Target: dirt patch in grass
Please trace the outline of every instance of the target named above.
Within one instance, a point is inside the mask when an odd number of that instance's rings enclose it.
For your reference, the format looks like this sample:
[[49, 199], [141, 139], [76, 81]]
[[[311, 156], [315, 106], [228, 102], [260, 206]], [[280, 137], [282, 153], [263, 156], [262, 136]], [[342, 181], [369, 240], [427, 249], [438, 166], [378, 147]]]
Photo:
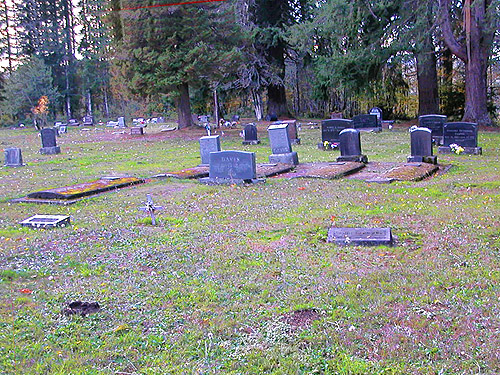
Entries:
[[280, 317], [281, 321], [288, 324], [292, 330], [302, 329], [306, 329], [310, 327], [314, 321], [319, 320], [321, 316], [319, 312], [315, 309], [302, 309], [285, 314]]
[[364, 168], [364, 164], [353, 162], [339, 162], [341, 163], [332, 162], [330, 163], [306, 163], [297, 165], [294, 171], [282, 174], [276, 177], [289, 179], [296, 178], [312, 178], [335, 179], [354, 173]]

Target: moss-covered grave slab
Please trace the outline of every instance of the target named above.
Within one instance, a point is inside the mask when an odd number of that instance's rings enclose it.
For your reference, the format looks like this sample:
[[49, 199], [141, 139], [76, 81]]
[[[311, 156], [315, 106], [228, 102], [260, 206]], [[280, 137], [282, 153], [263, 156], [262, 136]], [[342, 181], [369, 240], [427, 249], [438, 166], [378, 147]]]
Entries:
[[133, 177], [105, 177], [98, 180], [83, 183], [74, 185], [33, 192], [24, 197], [11, 200], [11, 202], [20, 203], [39, 203], [60, 204], [64, 205], [71, 204], [83, 198], [104, 192], [129, 186], [144, 183], [145, 180]]
[[296, 178], [312, 178], [333, 179], [337, 179], [358, 172], [366, 166], [362, 163], [354, 162], [323, 162], [321, 163], [306, 163], [297, 165], [293, 171], [279, 175], [276, 177], [289, 179]]
[[351, 179], [357, 179], [369, 182], [388, 183], [395, 181], [419, 181], [428, 177], [439, 171], [440, 166], [428, 163], [407, 163], [385, 162], [369, 162], [364, 170], [350, 176], [348, 177]]

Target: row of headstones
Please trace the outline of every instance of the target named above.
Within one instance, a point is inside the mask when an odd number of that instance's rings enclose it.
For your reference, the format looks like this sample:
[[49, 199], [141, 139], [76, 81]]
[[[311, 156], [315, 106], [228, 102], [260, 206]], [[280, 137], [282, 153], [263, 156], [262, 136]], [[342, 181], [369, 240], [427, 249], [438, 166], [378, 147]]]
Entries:
[[[209, 177], [205, 179], [201, 179], [201, 182], [208, 183], [226, 183], [257, 182], [262, 181], [257, 179], [256, 166], [256, 158], [254, 152], [239, 151], [235, 150], [221, 151], [220, 138], [217, 134], [216, 136], [206, 136], [200, 138], [200, 151], [202, 166], [209, 166]], [[298, 163], [298, 154], [292, 150], [292, 142], [288, 123], [277, 123], [269, 126], [268, 131], [272, 153], [269, 157], [269, 163], [275, 164], [279, 163], [297, 165]], [[254, 140], [258, 140], [255, 125], [253, 125], [248, 132], [254, 136]]]
[[[284, 120], [280, 121], [271, 122], [271, 126], [280, 125], [288, 125], [287, 130], [289, 139], [292, 144], [300, 144], [300, 138], [298, 138], [297, 124], [296, 120]], [[241, 144], [248, 145], [252, 145], [259, 144], [260, 140], [258, 139], [257, 126], [252, 123], [245, 125], [243, 130], [244, 136], [244, 140]]]
[[[58, 134], [58, 129], [54, 128], [43, 128], [40, 132], [42, 144], [42, 148], [40, 149], [40, 153], [45, 154], [57, 154], [61, 152], [59, 146], [57, 146], [57, 141], [56, 137]], [[12, 167], [17, 167], [24, 166], [22, 156], [22, 152], [20, 148], [5, 148], [5, 166]]]
[[482, 149], [478, 145], [478, 127], [476, 123], [462, 122], [453, 122], [447, 123], [447, 116], [441, 115], [431, 114], [427, 115], [419, 116], [419, 126], [430, 129], [432, 137], [440, 146], [437, 151], [440, 153], [450, 153], [453, 148], [449, 146], [454, 146], [463, 148], [463, 152], [469, 154], [482, 154]]
[[[481, 154], [482, 151], [477, 142], [478, 136], [478, 127], [476, 123], [458, 122], [446, 123], [446, 116], [436, 115], [419, 116], [419, 122], [420, 128], [427, 128], [431, 133], [431, 139], [441, 138], [443, 146], [438, 149], [438, 153], [450, 153], [451, 149], [450, 146], [453, 145], [461, 146], [465, 153], [477, 154]], [[330, 119], [322, 121], [322, 144], [319, 146], [323, 148], [325, 144], [330, 144], [337, 145], [340, 141], [340, 133], [345, 129], [354, 128], [352, 120], [340, 119]]]

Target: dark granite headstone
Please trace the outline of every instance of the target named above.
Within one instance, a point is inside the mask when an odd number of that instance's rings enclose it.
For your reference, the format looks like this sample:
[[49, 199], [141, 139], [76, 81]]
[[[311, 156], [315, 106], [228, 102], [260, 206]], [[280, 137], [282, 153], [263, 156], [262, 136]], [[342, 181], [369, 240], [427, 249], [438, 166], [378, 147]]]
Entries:
[[430, 129], [433, 138], [439, 138], [443, 137], [443, 131], [444, 125], [447, 120], [447, 116], [434, 114], [425, 115], [419, 116], [419, 127], [422, 127]]
[[326, 141], [330, 143], [340, 143], [339, 135], [341, 131], [347, 128], [353, 128], [353, 124], [352, 120], [344, 119], [331, 119], [327, 120], [323, 120], [321, 123], [322, 137], [322, 144]]
[[352, 245], [375, 246], [385, 245], [388, 246], [392, 246], [393, 242], [393, 236], [390, 228], [339, 228], [333, 227], [329, 229], [327, 241], [329, 243], [335, 243], [338, 245]]
[[242, 144], [247, 145], [255, 145], [260, 143], [259, 139], [258, 141], [257, 126], [254, 124], [246, 124], [244, 130], [244, 138], [245, 138]]
[[482, 148], [478, 146], [478, 127], [476, 123], [458, 122], [444, 124], [443, 135], [443, 147], [439, 147], [439, 153], [450, 153], [451, 151], [450, 145], [456, 145], [463, 148], [463, 153], [470, 154], [482, 154]]
[[256, 162], [255, 153], [242, 151], [219, 151], [219, 152], [210, 152], [210, 164], [209, 177], [200, 179], [200, 182], [208, 184], [232, 184], [261, 182], [262, 180], [257, 180], [256, 167]]
[[379, 128], [377, 117], [376, 115], [366, 114], [359, 114], [361, 115], [354, 116], [352, 119], [353, 123], [353, 127], [356, 129], [372, 129]]
[[269, 126], [268, 131], [270, 143], [271, 145], [272, 155], [269, 156], [269, 162], [271, 163], [298, 164], [298, 158], [297, 153], [292, 151], [291, 143], [290, 141], [288, 129], [289, 124], [278, 124]]
[[437, 158], [433, 156], [432, 141], [432, 133], [430, 129], [417, 127], [410, 131], [411, 145], [411, 156], [407, 157], [408, 162], [425, 162], [435, 164], [437, 163]]
[[220, 140], [219, 134], [215, 136], [205, 136], [200, 138], [199, 141], [200, 145], [201, 165], [209, 165], [210, 161], [210, 152], [217, 152], [221, 151]]
[[337, 162], [353, 161], [367, 163], [368, 161], [367, 157], [361, 153], [361, 149], [360, 132], [356, 129], [345, 129], [340, 132], [339, 137], [339, 145], [341, 156], [337, 158]]
[[20, 148], [7, 148], [3, 151], [5, 152], [5, 164], [3, 164], [7, 167], [17, 167], [24, 166], [22, 158], [22, 153]]
[[60, 153], [60, 149], [57, 145], [56, 137], [57, 135], [57, 130], [54, 128], [45, 128], [41, 130], [40, 135], [41, 133], [42, 148], [40, 149], [40, 153], [45, 154], [55, 154]]
[[123, 117], [118, 117], [118, 127], [120, 128], [124, 128], [126, 127], [125, 118]]
[[377, 123], [380, 128], [382, 125], [382, 120], [383, 122], [382, 115], [382, 110], [378, 107], [374, 107], [369, 110], [369, 114], [377, 116]]

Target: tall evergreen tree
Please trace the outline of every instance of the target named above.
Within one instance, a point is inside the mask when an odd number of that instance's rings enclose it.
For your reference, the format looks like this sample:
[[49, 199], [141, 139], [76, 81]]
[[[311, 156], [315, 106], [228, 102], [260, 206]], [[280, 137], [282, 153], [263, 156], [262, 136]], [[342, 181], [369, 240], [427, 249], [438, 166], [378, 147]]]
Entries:
[[237, 53], [231, 46], [231, 37], [235, 29], [234, 14], [223, 12], [224, 8], [216, 4], [201, 5], [185, 4], [173, 6], [157, 6], [163, 3], [157, 0], [153, 1], [150, 8], [130, 9], [144, 4], [140, 1], [124, 0], [121, 4], [122, 8], [121, 15], [123, 38], [117, 45], [117, 52], [113, 62], [115, 66], [115, 80], [119, 79], [129, 87], [133, 93], [146, 97], [151, 95], [175, 93], [179, 128], [190, 126], [192, 122], [189, 94], [189, 87], [211, 79], [221, 73], [221, 68], [231, 66], [231, 61]]

